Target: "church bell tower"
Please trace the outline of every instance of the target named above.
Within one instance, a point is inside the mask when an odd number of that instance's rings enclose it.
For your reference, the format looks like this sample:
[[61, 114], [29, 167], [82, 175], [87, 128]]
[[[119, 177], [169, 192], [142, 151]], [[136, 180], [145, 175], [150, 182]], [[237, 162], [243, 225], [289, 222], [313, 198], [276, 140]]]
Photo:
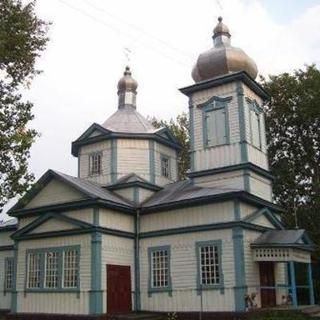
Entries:
[[272, 201], [272, 177], [269, 173], [265, 130], [264, 103], [269, 97], [262, 87], [255, 81], [257, 74], [257, 67], [255, 63], [242, 49], [231, 46], [231, 35], [229, 29], [219, 16], [218, 23], [213, 31], [213, 48], [200, 54], [191, 74], [196, 84], [180, 89], [189, 98], [191, 153], [191, 169], [189, 175], [196, 185], [207, 187], [216, 187], [234, 190], [243, 190], [266, 200]]

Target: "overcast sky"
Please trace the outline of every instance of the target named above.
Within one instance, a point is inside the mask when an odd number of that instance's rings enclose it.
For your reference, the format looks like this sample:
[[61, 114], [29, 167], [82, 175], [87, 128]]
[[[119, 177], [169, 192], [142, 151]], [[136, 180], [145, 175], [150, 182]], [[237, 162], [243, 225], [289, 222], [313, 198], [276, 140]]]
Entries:
[[39, 17], [52, 22], [49, 32], [50, 41], [47, 49], [38, 61], [37, 66], [44, 72], [34, 80], [30, 89], [24, 96], [34, 103], [35, 120], [30, 125], [42, 134], [31, 149], [30, 169], [38, 178], [50, 168], [74, 175], [77, 171], [77, 161], [71, 154], [71, 142], [79, 136], [94, 122], [102, 123], [117, 109], [117, 83], [122, 74], [127, 63], [126, 48], [130, 49], [130, 64], [134, 78], [139, 82], [137, 102], [138, 111], [144, 115], [167, 119], [187, 110], [187, 99], [177, 89], [193, 83], [190, 73], [199, 53], [212, 47], [212, 31], [217, 22], [217, 17], [221, 15], [225, 24], [229, 26], [232, 37], [232, 44], [243, 49], [256, 61], [260, 75], [274, 74], [299, 68], [307, 64], [316, 63], [319, 67], [320, 53], [320, 0], [191, 0], [187, 1], [169, 0], [154, 1], [146, 0], [37, 0], [37, 13]]

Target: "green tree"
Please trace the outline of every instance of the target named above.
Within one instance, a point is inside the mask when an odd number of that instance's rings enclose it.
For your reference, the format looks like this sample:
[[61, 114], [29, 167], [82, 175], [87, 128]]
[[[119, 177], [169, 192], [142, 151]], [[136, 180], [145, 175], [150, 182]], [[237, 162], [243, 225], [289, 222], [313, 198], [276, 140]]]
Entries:
[[157, 128], [162, 127], [167, 127], [175, 137], [178, 142], [182, 148], [178, 156], [178, 175], [180, 179], [185, 179], [187, 171], [190, 166], [190, 160], [189, 153], [190, 149], [189, 128], [189, 122], [188, 117], [186, 113], [181, 113], [183, 114], [177, 116], [176, 120], [171, 119], [170, 121], [160, 120], [153, 118], [151, 120], [152, 124]]
[[[273, 188], [276, 201], [285, 208], [284, 221], [291, 227], [295, 227], [296, 223], [301, 228], [308, 230], [314, 240], [320, 245], [320, 145], [320, 72], [314, 64], [295, 71], [292, 74], [284, 73], [276, 76], [272, 76], [267, 80], [262, 78], [262, 84], [272, 97], [270, 102], [266, 107], [266, 122], [269, 158], [272, 172], [275, 178]], [[296, 222], [295, 213], [297, 217]]]
[[34, 76], [40, 72], [35, 67], [36, 59], [45, 48], [48, 41], [47, 33], [48, 23], [36, 17], [35, 10], [35, 1], [25, 4], [18, 0], [1, 0], [0, 5], [0, 212], [7, 200], [15, 196], [23, 194], [29, 187], [34, 178], [32, 174], [28, 171], [28, 161], [30, 148], [37, 134], [35, 130], [28, 127], [29, 122], [33, 119], [32, 108], [32, 103], [23, 101], [20, 91], [24, 88], [27, 88]]

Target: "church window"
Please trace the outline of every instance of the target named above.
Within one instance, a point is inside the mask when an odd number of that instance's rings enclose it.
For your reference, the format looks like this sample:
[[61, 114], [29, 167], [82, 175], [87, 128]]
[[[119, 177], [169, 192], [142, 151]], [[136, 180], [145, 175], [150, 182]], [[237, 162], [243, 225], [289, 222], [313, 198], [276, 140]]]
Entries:
[[204, 124], [203, 122], [204, 130], [204, 144], [208, 147], [222, 145], [228, 143], [228, 125], [227, 105], [224, 103], [219, 103], [216, 101], [214, 101], [208, 105], [204, 109]]
[[88, 155], [90, 156], [89, 157], [89, 173], [92, 177], [92, 175], [97, 175], [101, 174], [102, 168], [102, 154], [99, 152]]
[[43, 289], [48, 290], [71, 290], [79, 288], [79, 270], [80, 248], [76, 245], [71, 247], [62, 247], [46, 249], [39, 249], [29, 250], [27, 254], [27, 279], [26, 283], [27, 289], [39, 290]]
[[254, 103], [251, 103], [249, 108], [250, 112], [250, 123], [251, 137], [251, 141], [252, 145], [260, 149], [261, 149], [262, 142], [261, 139], [261, 124], [260, 113], [257, 107]]
[[215, 240], [217, 241], [199, 242], [197, 244], [197, 248], [198, 270], [198, 285], [201, 289], [207, 287], [207, 288], [221, 286], [223, 281], [222, 273], [221, 258], [221, 241]]
[[4, 289], [7, 290], [12, 290], [13, 286], [13, 279], [14, 263], [14, 259], [12, 258], [6, 258], [5, 261], [5, 274]]
[[169, 157], [162, 155], [161, 156], [161, 175], [168, 178], [170, 177], [170, 161]]
[[170, 271], [170, 246], [164, 246], [160, 247], [149, 248], [149, 253], [150, 275], [149, 282], [150, 290], [156, 291], [167, 290], [171, 288]]

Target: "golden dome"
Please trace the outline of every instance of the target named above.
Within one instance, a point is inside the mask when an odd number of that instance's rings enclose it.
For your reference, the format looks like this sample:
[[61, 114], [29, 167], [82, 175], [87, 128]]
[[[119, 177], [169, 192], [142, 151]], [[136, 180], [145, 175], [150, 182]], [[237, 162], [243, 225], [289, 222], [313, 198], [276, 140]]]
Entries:
[[192, 71], [192, 77], [196, 83], [197, 82], [210, 79], [219, 76], [242, 71], [246, 72], [254, 79], [256, 78], [258, 70], [254, 61], [240, 48], [232, 47], [230, 41], [231, 35], [227, 26], [222, 22], [222, 18], [218, 17], [218, 23], [214, 29], [213, 36], [214, 47], [200, 54], [196, 63]]

